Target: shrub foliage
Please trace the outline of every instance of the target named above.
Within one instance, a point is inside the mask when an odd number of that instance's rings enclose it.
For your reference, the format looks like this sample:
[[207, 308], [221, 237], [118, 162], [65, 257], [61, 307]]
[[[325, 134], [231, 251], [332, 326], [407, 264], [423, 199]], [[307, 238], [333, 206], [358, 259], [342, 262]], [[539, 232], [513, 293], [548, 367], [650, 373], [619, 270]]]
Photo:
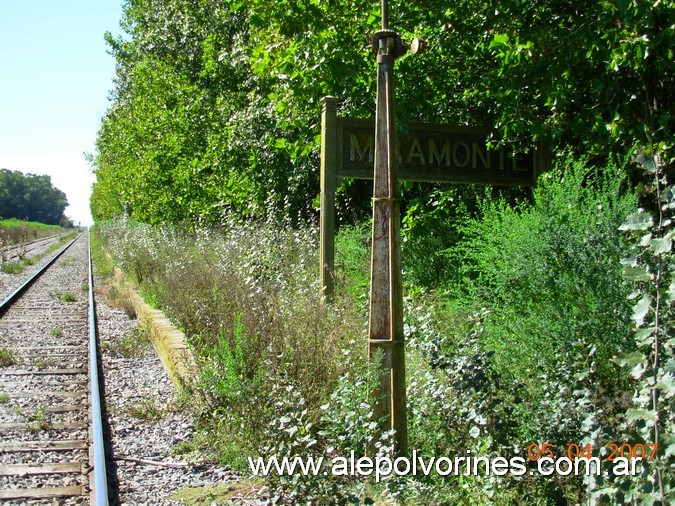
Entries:
[[[663, 487], [663, 497], [670, 493], [669, 408], [672, 347], [659, 336], [669, 334], [664, 320], [672, 290], [666, 251], [662, 251], [662, 271], [640, 267], [653, 283], [661, 271], [661, 294], [631, 295], [639, 306], [632, 308], [628, 278], [638, 276], [638, 265], [666, 247], [670, 236], [652, 231], [653, 243], [640, 239], [644, 254], [622, 264], [629, 238], [619, 233], [619, 227], [636, 234], [657, 226], [638, 206], [621, 169], [613, 165], [596, 174], [586, 163], [566, 158], [559, 169], [545, 177], [529, 202], [513, 207], [502, 201], [479, 199], [475, 217], [467, 215], [456, 229], [457, 243], [442, 253], [460, 276], [450, 276], [434, 290], [407, 284], [405, 304], [410, 447], [421, 456], [526, 456], [530, 444], [551, 444], [557, 455], [565, 455], [570, 444], [587, 445], [598, 455], [623, 436], [635, 443], [658, 437], [664, 448], [660, 463], [651, 466], [661, 474], [630, 483], [634, 497]], [[187, 332], [200, 369], [194, 384], [204, 437], [218, 459], [248, 472], [248, 457], [271, 456], [357, 457], [391, 450], [391, 434], [377, 434], [371, 408], [374, 374], [365, 352], [366, 318], [363, 280], [368, 267], [367, 248], [358, 230], [346, 228], [339, 238], [338, 296], [334, 305], [321, 304], [317, 297], [316, 229], [256, 221], [231, 222], [220, 230], [187, 231], [178, 227], [155, 227], [123, 220], [100, 224], [98, 230], [121, 265], [133, 274], [143, 289]], [[592, 497], [600, 501], [626, 493], [621, 481], [565, 476], [436, 475], [391, 477], [378, 485], [366, 476], [268, 476], [270, 491], [280, 502], [336, 504], [384, 499], [436, 504], [582, 502]], [[656, 389], [651, 368], [657, 337], [660, 342]], [[664, 188], [661, 199], [670, 207], [670, 189]], [[642, 288], [649, 288], [645, 274], [641, 274]], [[626, 364], [633, 368], [630, 374], [621, 371]]]

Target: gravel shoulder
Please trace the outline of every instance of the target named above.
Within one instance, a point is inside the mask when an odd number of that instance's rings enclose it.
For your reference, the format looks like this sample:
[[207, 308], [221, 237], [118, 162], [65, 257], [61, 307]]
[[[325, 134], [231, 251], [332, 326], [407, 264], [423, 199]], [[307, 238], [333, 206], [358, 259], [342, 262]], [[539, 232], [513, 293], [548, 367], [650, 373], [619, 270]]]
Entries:
[[[137, 321], [129, 318], [122, 310], [112, 307], [99, 291], [97, 298], [98, 329], [103, 363], [105, 394], [112, 441], [112, 449], [119, 487], [119, 505], [171, 505], [186, 504], [168, 498], [176, 491], [190, 487], [216, 487], [220, 490], [237, 490], [240, 477], [226, 467], [203, 461], [192, 452], [187, 459], [177, 450], [189, 447], [194, 428], [193, 418], [149, 342], [139, 351], [128, 353], [129, 346], [138, 335]], [[213, 504], [267, 504], [262, 500], [251, 496], [249, 491], [226, 502]], [[201, 501], [190, 502], [190, 504], [212, 504], [207, 500], [208, 492]], [[101, 286], [101, 279], [96, 279], [95, 286]]]

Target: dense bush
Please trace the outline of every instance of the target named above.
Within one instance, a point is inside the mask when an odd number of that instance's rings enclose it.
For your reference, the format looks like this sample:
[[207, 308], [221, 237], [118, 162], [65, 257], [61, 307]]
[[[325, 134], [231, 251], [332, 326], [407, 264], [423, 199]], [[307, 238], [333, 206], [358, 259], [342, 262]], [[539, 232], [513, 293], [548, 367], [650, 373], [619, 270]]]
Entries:
[[629, 351], [635, 346], [630, 331], [630, 303], [626, 300], [631, 288], [623, 281], [621, 261], [626, 246], [617, 230], [627, 215], [636, 208], [636, 199], [627, 188], [623, 169], [611, 166], [600, 173], [582, 163], [566, 160], [557, 171], [542, 176], [531, 202], [512, 207], [504, 201], [482, 200], [479, 219], [466, 220], [460, 228], [463, 240], [445, 252], [462, 279], [449, 287], [449, 296], [463, 301], [466, 306], [488, 308], [481, 348], [492, 354], [491, 364], [505, 386], [528, 404], [512, 404], [518, 427], [514, 429], [523, 440], [572, 441], [582, 437], [581, 422], [590, 414], [575, 406], [582, 406], [583, 385], [594, 390], [598, 409], [607, 409], [606, 416], [621, 409], [622, 390], [627, 386], [625, 380], [618, 380], [613, 357], [621, 351]]
[[[630, 340], [626, 334], [629, 309], [625, 300], [630, 291], [622, 279], [620, 262], [625, 248], [624, 239], [616, 232], [626, 216], [636, 208], [636, 199], [627, 188], [623, 170], [610, 166], [601, 174], [577, 161], [564, 171], [558, 170], [542, 176], [531, 203], [513, 207], [502, 201], [482, 201], [481, 218], [465, 223], [462, 233], [466, 239], [448, 251], [464, 282], [456, 287], [468, 296], [492, 308], [490, 339], [495, 346], [509, 336], [511, 350], [520, 341], [535, 342], [539, 352], [534, 349], [522, 350], [525, 361], [561, 367], [573, 365], [562, 360], [560, 353], [571, 346], [576, 335], [590, 345], [624, 348]], [[599, 351], [601, 361], [607, 362], [607, 353]]]

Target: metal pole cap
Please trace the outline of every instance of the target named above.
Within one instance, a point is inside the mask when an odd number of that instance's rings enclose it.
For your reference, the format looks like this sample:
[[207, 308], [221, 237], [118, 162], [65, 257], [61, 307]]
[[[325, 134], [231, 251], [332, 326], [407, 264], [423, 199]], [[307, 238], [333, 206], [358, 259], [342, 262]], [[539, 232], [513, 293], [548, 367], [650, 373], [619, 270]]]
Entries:
[[420, 54], [426, 50], [427, 44], [426, 40], [419, 38], [414, 38], [411, 44], [410, 45], [410, 52], [415, 55]]

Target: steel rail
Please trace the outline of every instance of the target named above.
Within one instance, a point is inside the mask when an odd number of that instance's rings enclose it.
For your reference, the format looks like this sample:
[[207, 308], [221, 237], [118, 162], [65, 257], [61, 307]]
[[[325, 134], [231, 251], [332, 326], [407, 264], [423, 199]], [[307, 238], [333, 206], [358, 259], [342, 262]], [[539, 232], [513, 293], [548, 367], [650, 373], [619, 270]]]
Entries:
[[[90, 504], [97, 506], [108, 506], [109, 502], [103, 431], [101, 392], [99, 377], [96, 316], [94, 296], [93, 269], [91, 250], [91, 236], [89, 231], [87, 238], [88, 244], [88, 256], [87, 260], [88, 276], [87, 280], [88, 286], [89, 366], [90, 425], [89, 444], [89, 484]], [[65, 252], [83, 235], [79, 234], [54, 255], [35, 273], [5, 299], [0, 305], [0, 316], [3, 316], [13, 303], [19, 299], [27, 289], [41, 277], [58, 259]], [[64, 489], [58, 489], [62, 494]], [[71, 491], [67, 489], [68, 495]]]
[[6, 252], [13, 249], [17, 249], [21, 247], [29, 246], [42, 241], [46, 241], [51, 239], [55, 239], [58, 241], [62, 235], [67, 235], [67, 233], [60, 233], [50, 236], [48, 236], [20, 243], [10, 244], [1, 248], [0, 247], [0, 251]]
[[91, 248], [91, 231], [88, 231], [88, 268], [89, 274], [88, 283], [89, 313], [89, 327], [90, 385], [93, 453], [93, 473], [92, 504], [99, 506], [108, 506], [108, 492], [104, 441], [99, 379], [96, 317], [94, 297], [93, 274]]
[[0, 303], [0, 317], [4, 314], [14, 301], [18, 299], [55, 261], [82, 235], [80, 234], [66, 245], [51, 258], [49, 259], [47, 263], [8, 296]]

